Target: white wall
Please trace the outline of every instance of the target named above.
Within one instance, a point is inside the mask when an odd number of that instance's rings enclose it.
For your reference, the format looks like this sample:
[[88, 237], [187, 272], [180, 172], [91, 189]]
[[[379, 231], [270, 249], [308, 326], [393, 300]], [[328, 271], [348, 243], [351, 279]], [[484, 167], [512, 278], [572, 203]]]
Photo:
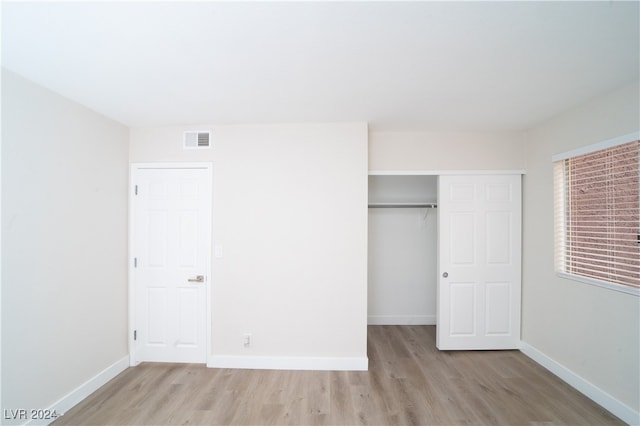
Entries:
[[[369, 208], [368, 266], [368, 324], [435, 324], [436, 316], [437, 222], [435, 209], [419, 208]], [[437, 202], [437, 176], [369, 176], [369, 203]]]
[[[224, 258], [213, 258], [212, 297], [212, 354], [210, 365], [265, 367], [270, 365], [296, 367], [345, 366], [355, 359], [358, 366], [366, 368], [367, 271], [367, 128], [365, 123], [348, 124], [316, 124], [205, 126], [132, 129], [130, 158], [132, 162], [175, 161], [212, 161], [214, 165], [213, 243], [223, 245]], [[186, 151], [181, 148], [183, 131], [190, 129], [212, 129], [214, 149], [198, 151]], [[243, 333], [252, 333], [252, 348], [243, 348]]]
[[128, 129], [3, 69], [2, 74], [2, 409], [46, 409], [103, 370], [127, 357], [127, 205]]
[[526, 136], [524, 132], [438, 132], [434, 131], [422, 132], [381, 132], [371, 131], [369, 138], [369, 171], [422, 171], [459, 170], [524, 170], [525, 162], [522, 149], [522, 143]]
[[524, 179], [523, 315], [523, 339], [526, 344], [607, 393], [637, 413], [640, 408], [640, 299], [635, 296], [556, 277], [553, 262], [553, 184], [552, 155], [636, 131], [639, 127], [639, 88], [636, 84], [603, 97], [534, 128], [525, 147], [527, 173]]

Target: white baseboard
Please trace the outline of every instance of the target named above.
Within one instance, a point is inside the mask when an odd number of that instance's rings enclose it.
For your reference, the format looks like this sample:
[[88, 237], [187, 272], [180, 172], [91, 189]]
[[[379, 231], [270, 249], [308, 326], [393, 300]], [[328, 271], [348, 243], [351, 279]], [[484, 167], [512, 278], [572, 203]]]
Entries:
[[436, 325], [436, 315], [368, 315], [368, 325]]
[[640, 424], [640, 413], [628, 406], [598, 387], [583, 378], [530, 345], [521, 342], [520, 348], [521, 352], [557, 376], [580, 392], [630, 425], [636, 425]]
[[[125, 370], [129, 367], [129, 356], [126, 356], [105, 369], [53, 404], [48, 410], [54, 411], [59, 415], [63, 414], [72, 408], [109, 381]], [[27, 425], [47, 425], [56, 419], [46, 421], [40, 420], [31, 420]]]
[[341, 371], [368, 371], [368, 358], [364, 357], [275, 357], [253, 356], [222, 356], [212, 355], [207, 362], [207, 366], [211, 368], [261, 369], [288, 370], [308, 370]]

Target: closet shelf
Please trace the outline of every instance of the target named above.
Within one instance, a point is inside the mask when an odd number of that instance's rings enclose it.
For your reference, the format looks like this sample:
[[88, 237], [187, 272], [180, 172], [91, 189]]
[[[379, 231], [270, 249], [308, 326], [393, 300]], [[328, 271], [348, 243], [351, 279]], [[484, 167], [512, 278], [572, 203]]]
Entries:
[[368, 206], [370, 208], [437, 208], [437, 203], [369, 203]]

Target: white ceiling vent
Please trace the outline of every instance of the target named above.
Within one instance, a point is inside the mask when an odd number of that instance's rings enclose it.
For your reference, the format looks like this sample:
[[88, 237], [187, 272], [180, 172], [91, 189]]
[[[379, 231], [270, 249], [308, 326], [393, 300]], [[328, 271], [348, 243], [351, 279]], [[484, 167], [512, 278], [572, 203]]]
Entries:
[[184, 134], [184, 149], [207, 149], [211, 147], [211, 131], [185, 131]]

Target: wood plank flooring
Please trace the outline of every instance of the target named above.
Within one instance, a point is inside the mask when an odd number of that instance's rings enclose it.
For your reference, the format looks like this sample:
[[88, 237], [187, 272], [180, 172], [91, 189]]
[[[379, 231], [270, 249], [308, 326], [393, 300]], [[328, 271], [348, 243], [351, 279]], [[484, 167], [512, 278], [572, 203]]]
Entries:
[[126, 370], [57, 420], [54, 425], [197, 425], [560, 425], [617, 425], [623, 422], [517, 351], [438, 351], [435, 347], [435, 326], [368, 326], [369, 372], [351, 372], [208, 369], [204, 365], [148, 363]]

